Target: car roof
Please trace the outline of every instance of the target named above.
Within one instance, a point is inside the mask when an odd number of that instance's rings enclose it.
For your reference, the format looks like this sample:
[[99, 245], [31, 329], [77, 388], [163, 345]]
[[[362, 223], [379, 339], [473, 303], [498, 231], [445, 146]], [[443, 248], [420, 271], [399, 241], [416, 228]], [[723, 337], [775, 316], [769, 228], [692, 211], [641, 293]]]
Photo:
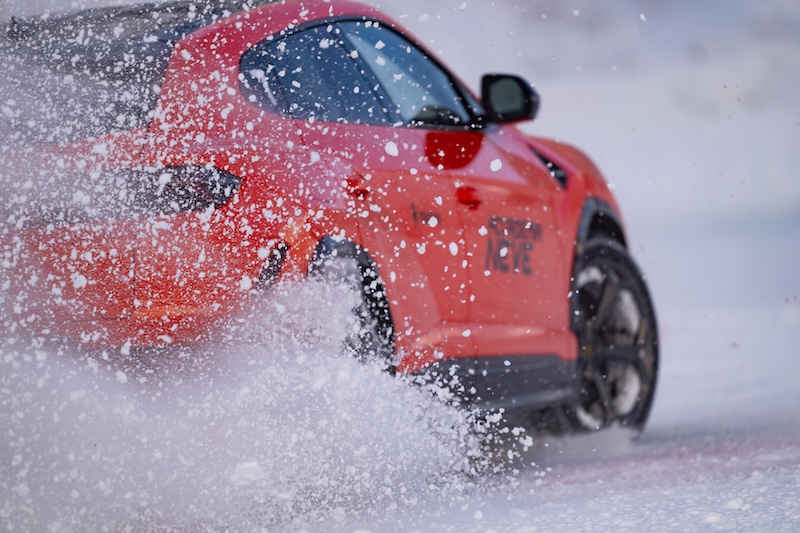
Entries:
[[275, 2], [276, 0], [195, 0], [171, 2], [152, 2], [120, 6], [98, 7], [58, 14], [45, 13], [37, 16], [20, 18], [12, 16], [7, 23], [5, 34], [7, 40], [18, 42], [43, 40], [49, 37], [63, 37], [77, 29], [90, 29], [97, 37], [107, 41], [133, 38], [172, 29], [195, 29], [238, 12]]
[[276, 0], [196, 0], [140, 4], [83, 9], [78, 11], [55, 15], [48, 13], [32, 17], [19, 18], [11, 17], [6, 26], [5, 42], [31, 46], [52, 41], [62, 41], [74, 38], [79, 35], [81, 40], [91, 32], [92, 40], [107, 43], [137, 40], [150, 36], [173, 42], [193, 31], [222, 18], [263, 5], [276, 2]]

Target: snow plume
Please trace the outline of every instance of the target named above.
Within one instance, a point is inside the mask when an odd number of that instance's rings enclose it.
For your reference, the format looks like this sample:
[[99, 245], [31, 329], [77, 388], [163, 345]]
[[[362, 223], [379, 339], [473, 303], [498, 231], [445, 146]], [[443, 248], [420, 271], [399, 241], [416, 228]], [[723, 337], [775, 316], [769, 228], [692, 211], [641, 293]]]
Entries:
[[249, 317], [230, 327], [239, 343], [164, 352], [135, 352], [120, 362], [119, 355], [71, 348], [46, 348], [42, 343], [6, 338], [0, 351], [0, 410], [3, 456], [0, 466], [0, 525], [7, 531], [150, 530], [206, 530], [299, 527], [379, 515], [387, 511], [470, 491], [474, 476], [499, 467], [476, 435], [492, 423], [478, 423], [465, 411], [445, 405], [426, 390], [390, 376], [377, 364], [361, 364], [341, 353], [342, 334], [350, 303], [327, 287], [309, 282], [281, 288]]

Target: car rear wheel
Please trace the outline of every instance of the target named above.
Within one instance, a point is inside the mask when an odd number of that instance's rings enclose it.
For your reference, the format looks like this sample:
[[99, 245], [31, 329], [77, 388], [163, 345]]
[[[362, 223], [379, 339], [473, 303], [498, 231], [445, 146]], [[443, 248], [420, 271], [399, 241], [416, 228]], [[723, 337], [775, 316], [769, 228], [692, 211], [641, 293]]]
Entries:
[[386, 365], [391, 371], [394, 343], [393, 328], [388, 303], [383, 285], [373, 264], [362, 255], [354, 251], [337, 249], [315, 261], [314, 275], [324, 282], [343, 287], [351, 291], [354, 297], [354, 303], [344, 327], [344, 350], [361, 361], [376, 361]]
[[568, 409], [571, 420], [579, 430], [592, 430], [617, 425], [639, 430], [645, 425], [654, 399], [659, 359], [659, 348], [656, 318], [650, 295], [640, 271], [623, 247], [610, 239], [601, 238], [588, 241], [576, 258], [572, 297], [574, 318], [573, 327], [577, 334], [579, 343], [578, 375], [580, 382], [580, 393], [578, 401]]

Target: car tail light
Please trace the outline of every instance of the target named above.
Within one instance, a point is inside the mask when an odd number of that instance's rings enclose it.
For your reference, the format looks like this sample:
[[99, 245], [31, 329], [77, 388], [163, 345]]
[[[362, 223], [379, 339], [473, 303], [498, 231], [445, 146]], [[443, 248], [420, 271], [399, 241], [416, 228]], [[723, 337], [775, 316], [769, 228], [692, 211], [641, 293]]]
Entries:
[[235, 195], [243, 180], [235, 175], [210, 166], [183, 166], [155, 167], [94, 172], [53, 174], [47, 176], [47, 180], [12, 192], [5, 204], [14, 220], [19, 220], [18, 224], [35, 225], [54, 223], [78, 223], [87, 221], [167, 214], [198, 212], [221, 207]]
[[240, 177], [210, 166], [176, 166], [138, 171], [128, 187], [137, 209], [150, 214], [163, 214], [204, 211], [209, 208], [219, 208], [230, 200], [238, 190], [242, 182]]

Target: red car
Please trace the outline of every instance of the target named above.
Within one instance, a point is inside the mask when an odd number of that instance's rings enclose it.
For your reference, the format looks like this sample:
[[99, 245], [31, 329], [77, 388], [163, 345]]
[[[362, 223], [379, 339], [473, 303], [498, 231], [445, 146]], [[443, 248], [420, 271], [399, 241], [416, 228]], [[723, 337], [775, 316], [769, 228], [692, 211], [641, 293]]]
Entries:
[[66, 15], [10, 20], [3, 46], [7, 79], [2, 88], [5, 167], [2, 242], [3, 266], [20, 320], [91, 343], [121, 348], [212, 341], [226, 321], [255, 298], [268, 298], [271, 285], [308, 276], [357, 285], [360, 332], [347, 340], [361, 357], [383, 357], [394, 372], [440, 378], [469, 403], [541, 419], [541, 412], [562, 413], [577, 427], [596, 428], [614, 423], [639, 428], [645, 423], [653, 401], [658, 363], [656, 316], [643, 278], [629, 255], [619, 209], [598, 169], [583, 153], [568, 144], [522, 134], [513, 124], [535, 118], [540, 98], [519, 76], [487, 74], [477, 97], [406, 30], [377, 10], [344, 0], [292, 0], [257, 5], [242, 2], [168, 3], [86, 10]]

